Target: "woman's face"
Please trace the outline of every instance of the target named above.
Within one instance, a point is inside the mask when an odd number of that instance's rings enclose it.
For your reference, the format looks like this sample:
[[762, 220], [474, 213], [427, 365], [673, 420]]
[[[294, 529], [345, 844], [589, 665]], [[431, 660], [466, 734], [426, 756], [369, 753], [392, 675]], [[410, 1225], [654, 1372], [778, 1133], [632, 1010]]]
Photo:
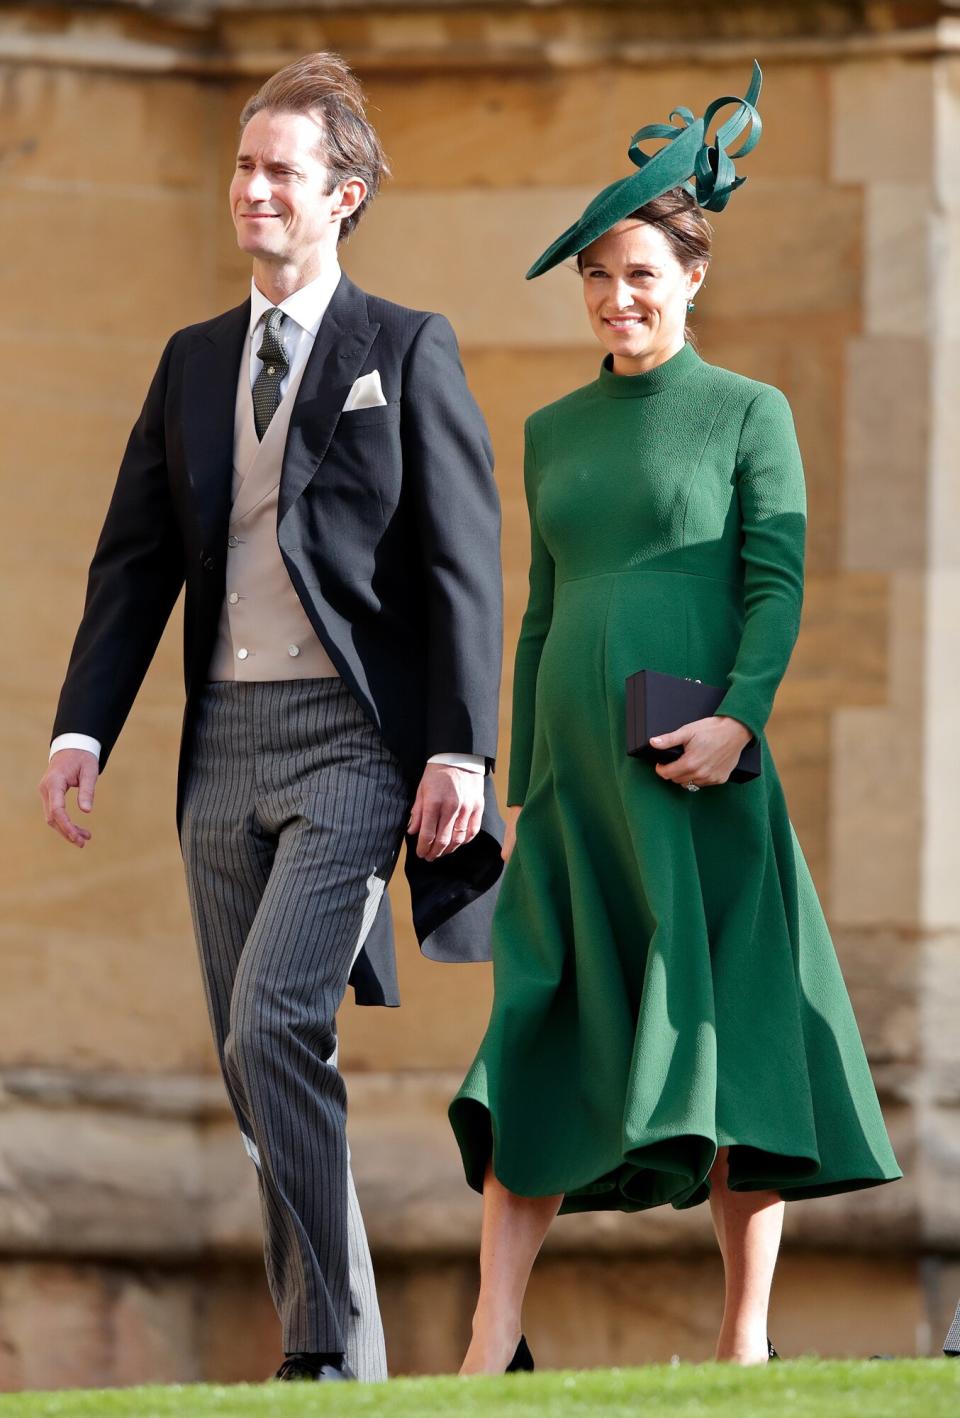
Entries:
[[675, 257], [664, 234], [655, 227], [635, 219], [624, 219], [583, 251], [581, 268], [584, 297], [593, 330], [604, 347], [612, 354], [615, 373], [635, 373], [656, 366], [683, 347], [687, 304], [701, 285], [706, 273], [706, 263], [686, 271]]

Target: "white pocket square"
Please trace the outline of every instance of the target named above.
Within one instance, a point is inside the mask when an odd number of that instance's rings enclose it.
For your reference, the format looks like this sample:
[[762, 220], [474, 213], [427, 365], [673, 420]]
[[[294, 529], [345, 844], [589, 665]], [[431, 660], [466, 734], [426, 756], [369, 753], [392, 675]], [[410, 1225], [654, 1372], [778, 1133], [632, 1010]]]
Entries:
[[378, 369], [360, 376], [354, 383], [341, 412], [346, 413], [354, 410], [386, 405], [383, 393]]

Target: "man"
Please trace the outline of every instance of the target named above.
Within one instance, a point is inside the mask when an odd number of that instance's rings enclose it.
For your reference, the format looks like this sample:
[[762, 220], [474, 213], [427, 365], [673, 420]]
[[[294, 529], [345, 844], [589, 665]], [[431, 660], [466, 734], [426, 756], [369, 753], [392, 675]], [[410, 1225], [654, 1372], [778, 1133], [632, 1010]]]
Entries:
[[81, 811], [90, 812], [97, 782], [184, 583], [186, 701], [178, 793], [178, 822], [208, 1004], [227, 1090], [260, 1182], [268, 1281], [282, 1323], [285, 1358], [277, 1378], [385, 1378], [383, 1341], [367, 1244], [349, 1173], [343, 1081], [336, 1067], [335, 1016], [350, 978], [359, 1003], [397, 1004], [389, 908], [384, 891], [406, 830], [415, 925], [424, 953], [441, 960], [487, 959], [487, 924], [499, 872], [501, 827], [489, 776], [495, 753], [501, 638], [499, 515], [487, 429], [465, 385], [454, 334], [445, 320], [365, 295], [341, 273], [336, 250], [376, 191], [386, 165], [354, 75], [336, 55], [315, 53], [274, 75], [245, 106], [230, 203], [239, 246], [253, 258], [252, 293], [242, 306], [171, 337], [130, 438], [90, 572], [86, 604], [62, 691], [42, 794], [48, 823], [79, 848], [91, 837], [65, 810], [66, 792], [76, 787]]

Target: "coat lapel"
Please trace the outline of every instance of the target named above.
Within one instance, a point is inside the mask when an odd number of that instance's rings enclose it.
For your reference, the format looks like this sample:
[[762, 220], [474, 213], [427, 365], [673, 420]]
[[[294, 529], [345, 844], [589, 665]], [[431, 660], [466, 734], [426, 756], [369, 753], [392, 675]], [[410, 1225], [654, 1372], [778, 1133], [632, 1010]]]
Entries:
[[368, 320], [365, 295], [343, 274], [320, 326], [302, 378], [291, 416], [284, 456], [279, 494], [278, 523], [282, 521], [314, 476], [327, 451], [346, 399], [379, 329], [379, 325]]
[[215, 320], [205, 331], [196, 333], [185, 364], [182, 427], [185, 460], [189, 480], [194, 493], [205, 540], [210, 544], [216, 539], [216, 531], [228, 521], [232, 489], [235, 409], [239, 367], [249, 322], [250, 304], [249, 300]]

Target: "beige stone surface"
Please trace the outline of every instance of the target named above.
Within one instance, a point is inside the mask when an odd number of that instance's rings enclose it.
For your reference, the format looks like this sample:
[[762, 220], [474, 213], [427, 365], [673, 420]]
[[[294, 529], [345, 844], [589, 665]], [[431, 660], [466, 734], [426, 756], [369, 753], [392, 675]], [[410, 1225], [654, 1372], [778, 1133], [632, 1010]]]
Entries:
[[[67, 68], [16, 66], [8, 68], [4, 102], [4, 121], [7, 179], [21, 188], [88, 195], [99, 219], [124, 220], [126, 201], [148, 189], [177, 189], [200, 193], [206, 189], [205, 165], [209, 155], [211, 90], [190, 80], [158, 77], [146, 83], [122, 73], [102, 73], [95, 78]], [[59, 228], [65, 254], [69, 249], [70, 226]]]
[[878, 573], [864, 572], [835, 576], [808, 575], [806, 579], [804, 605], [799, 636], [789, 667], [778, 694], [779, 707], [790, 710], [835, 710], [847, 705], [882, 704], [886, 703], [888, 672], [886, 641], [889, 611], [887, 578]]
[[934, 70], [933, 79], [934, 94], [933, 98], [935, 141], [932, 163], [937, 202], [941, 209], [955, 212], [960, 204], [960, 157], [955, 140], [956, 133], [960, 127], [960, 56], [952, 53], [941, 57]]
[[830, 898], [835, 919], [847, 926], [883, 922], [903, 923], [915, 919], [919, 887], [918, 847], [921, 841], [922, 812], [917, 790], [917, 771], [909, 750], [916, 729], [913, 716], [895, 716], [882, 710], [843, 708], [834, 719], [831, 791], [831, 875]]
[[828, 713], [794, 712], [784, 708], [782, 701], [775, 709], [767, 728], [768, 742], [784, 788], [789, 814], [806, 861], [825, 909], [829, 911], [829, 827], [830, 719]]
[[897, 929], [891, 925], [855, 928], [840, 924], [834, 931], [834, 942], [863, 1040], [869, 1056], [875, 1065], [892, 1063], [909, 1067], [911, 1071], [919, 1066], [924, 1046], [924, 1033], [917, 993], [917, 979], [924, 957], [924, 942], [908, 928]]
[[[488, 193], [470, 189], [385, 192], [378, 200], [376, 218], [360, 224], [345, 256], [345, 266], [361, 285], [376, 286], [386, 297], [447, 314], [465, 344], [531, 346], [589, 343], [592, 338], [578, 297], [576, 272], [565, 264], [528, 283], [523, 274], [537, 255], [576, 218], [596, 192], [593, 186], [537, 188], [502, 187], [493, 203]], [[786, 319], [821, 311], [832, 316], [858, 302], [861, 202], [855, 190], [773, 178], [757, 180], [717, 223], [714, 270], [710, 278], [710, 312], [716, 318], [743, 319], [744, 292], [769, 315]], [[417, 261], [399, 267], [392, 254], [398, 249], [417, 252]], [[485, 299], [474, 298], [481, 280]]]
[[[204, 192], [144, 187], [99, 201], [96, 192], [54, 183], [33, 188], [23, 183], [14, 185], [0, 215], [0, 238], [8, 252], [4, 281], [4, 305], [0, 323], [7, 329], [21, 322], [41, 334], [82, 328], [87, 335], [124, 334], [133, 327], [141, 336], [151, 332], [164, 341], [173, 330], [213, 312], [208, 297], [213, 251], [206, 247], [208, 204]], [[108, 203], [123, 208], [123, 241], [112, 235]], [[44, 272], [43, 297], [38, 300], [37, 269]]]
[[918, 693], [924, 677], [924, 641], [925, 585], [923, 576], [906, 570], [890, 579], [888, 647], [889, 678], [886, 708], [839, 708], [834, 716], [831, 791], [831, 901], [835, 918], [844, 924], [892, 923], [898, 926], [917, 921], [924, 840], [923, 779], [912, 749], [916, 742], [922, 702]]
[[[960, 688], [960, 570], [946, 569], [930, 573], [926, 605], [927, 627], [928, 704], [924, 754], [924, 802], [927, 825], [922, 868], [922, 919], [932, 928], [941, 928], [960, 919], [960, 874], [957, 870], [955, 815], [955, 794], [960, 775], [960, 750], [956, 730], [955, 706]], [[943, 471], [944, 479], [957, 476]]]
[[[204, 1381], [217, 1383], [260, 1382], [274, 1370], [281, 1356], [279, 1327], [257, 1262], [134, 1271], [127, 1267], [77, 1263], [6, 1261], [0, 1268], [0, 1391]], [[722, 1275], [718, 1256], [575, 1259], [542, 1255], [535, 1268], [525, 1310], [526, 1330], [539, 1368], [585, 1368], [711, 1358], [722, 1301]], [[901, 1354], [936, 1353], [952, 1314], [958, 1267], [939, 1257], [922, 1274], [909, 1258], [786, 1253], [782, 1255], [774, 1288], [771, 1328], [781, 1354], [862, 1357], [878, 1351]], [[374, 1257], [391, 1374], [455, 1373], [467, 1342], [476, 1286], [475, 1261], [413, 1257], [405, 1265]]]
[[934, 98], [929, 62], [908, 58], [893, 57], [834, 66], [830, 75], [832, 153], [831, 174], [833, 181], [858, 185], [876, 181], [930, 182], [933, 177], [933, 158], [938, 146], [933, 136]]
[[[609, 66], [585, 71], [478, 75], [471, 85], [469, 141], [465, 136], [462, 76], [438, 76], [427, 85], [403, 76], [373, 75], [366, 83], [377, 126], [389, 158], [397, 189], [484, 187], [495, 204], [502, 187], [547, 187], [592, 182], [597, 189], [633, 169], [626, 152], [633, 133], [645, 122], [664, 121], [679, 102], [699, 113], [718, 95], [742, 92], [749, 77], [749, 65], [740, 64], [636, 69]], [[825, 178], [829, 151], [828, 77], [821, 65], [767, 65], [761, 106], [765, 128], [763, 141], [737, 170], [749, 178]], [[655, 153], [659, 144], [651, 142], [644, 150]], [[597, 90], [603, 90], [603, 103], [596, 103]]]
[[852, 570], [915, 570], [923, 566], [926, 558], [928, 502], [928, 462], [930, 454], [929, 351], [919, 338], [897, 340], [895, 358], [888, 339], [878, 337], [852, 340], [849, 347], [845, 409], [847, 459], [844, 485], [843, 546], [844, 564]]
[[[926, 600], [927, 730], [924, 749], [925, 808], [928, 820], [923, 867], [923, 920], [936, 929], [960, 919], [960, 874], [956, 869], [956, 786], [960, 778], [960, 751], [951, 708], [960, 689], [960, 538], [960, 403], [955, 396], [960, 376], [960, 342], [953, 337], [942, 344], [934, 371], [934, 396], [939, 413], [938, 436], [934, 442], [930, 481], [930, 564]], [[954, 309], [953, 294], [949, 308]]]
[[[125, 1074], [75, 1076], [33, 1070], [7, 1072], [0, 1114], [0, 1253], [184, 1263], [207, 1255], [231, 1262], [261, 1253], [261, 1223], [255, 1178], [222, 1093], [211, 1079], [181, 1077], [166, 1084]], [[473, 1256], [479, 1243], [480, 1199], [465, 1183], [460, 1156], [447, 1120], [447, 1106], [461, 1079], [458, 1072], [422, 1070], [391, 1072], [347, 1070], [348, 1130], [356, 1183], [374, 1252], [399, 1264], [408, 1256]], [[944, 1185], [949, 1168], [929, 1168], [919, 1177], [910, 1060], [888, 1049], [889, 1065], [876, 1076], [889, 1129], [907, 1181], [787, 1208], [786, 1240], [840, 1249], [863, 1244], [894, 1252], [915, 1244], [920, 1228], [941, 1240], [955, 1207], [941, 1198], [937, 1220], [922, 1188]], [[561, 1217], [547, 1239], [546, 1250], [559, 1255], [639, 1255], [710, 1249], [713, 1244], [708, 1207], [679, 1212], [666, 1205], [636, 1216], [611, 1211]], [[960, 1094], [935, 1102], [944, 1136], [960, 1138]], [[873, 1017], [862, 977], [853, 976], [855, 1003], [865, 996], [867, 1021]]]
[[894, 340], [926, 337], [934, 323], [942, 319], [932, 275], [938, 224], [930, 211], [929, 189], [918, 182], [886, 181], [878, 173], [866, 188], [864, 290], [864, 330], [868, 336], [884, 336]]
[[0, 1268], [0, 1390], [53, 1389], [136, 1383], [190, 1381], [199, 1377], [195, 1356], [196, 1288], [179, 1275], [160, 1272], [135, 1272], [129, 1268], [115, 1270], [95, 1264], [19, 1263], [6, 1260]]

